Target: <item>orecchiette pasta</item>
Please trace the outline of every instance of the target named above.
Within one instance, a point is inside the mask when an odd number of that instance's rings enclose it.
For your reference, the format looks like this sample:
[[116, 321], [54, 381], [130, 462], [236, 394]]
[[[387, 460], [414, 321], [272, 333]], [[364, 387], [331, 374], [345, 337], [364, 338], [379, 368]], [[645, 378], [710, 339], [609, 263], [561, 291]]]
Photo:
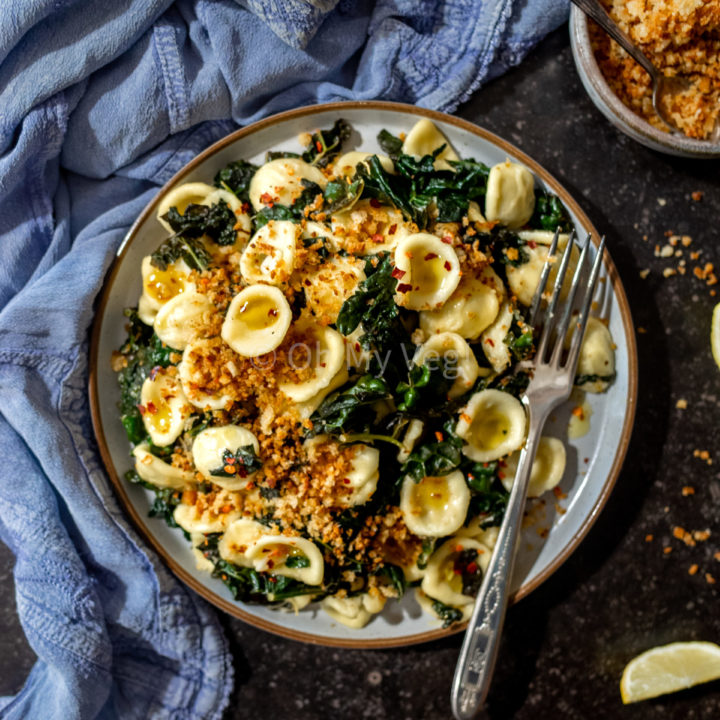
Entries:
[[[270, 150], [264, 163], [236, 158], [214, 175], [213, 185], [195, 181], [174, 187], [157, 201], [158, 243], [142, 260], [137, 279], [141, 289], [137, 307], [126, 310], [128, 338], [110, 360], [120, 384], [120, 417], [132, 448], [131, 480], [157, 494], [151, 513], [187, 533], [196, 567], [226, 585], [233, 599], [298, 612], [311, 603], [345, 626], [361, 629], [410, 583], [417, 585], [418, 602], [448, 625], [468, 618], [490, 557], [527, 429], [521, 397], [535, 340], [527, 312], [554, 234], [543, 229], [560, 222], [560, 250], [570, 244], [570, 275], [578, 257], [567, 214], [520, 163], [505, 162], [490, 168], [474, 159], [460, 159], [447, 140], [459, 136], [423, 118], [405, 136], [382, 132], [377, 141], [386, 154], [350, 145], [359, 136], [342, 120], [302, 137], [302, 152]], [[602, 392], [615, 375], [614, 343], [606, 325], [592, 318], [583, 343], [576, 382], [581, 388]], [[559, 440], [543, 438], [530, 482], [531, 496], [555, 486], [564, 474], [565, 450]]]

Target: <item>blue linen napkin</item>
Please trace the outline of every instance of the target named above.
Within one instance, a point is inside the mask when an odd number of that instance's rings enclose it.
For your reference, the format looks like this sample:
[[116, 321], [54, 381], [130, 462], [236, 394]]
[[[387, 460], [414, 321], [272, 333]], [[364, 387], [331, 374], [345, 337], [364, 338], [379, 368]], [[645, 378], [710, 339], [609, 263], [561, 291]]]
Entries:
[[28, 0], [0, 3], [0, 453], [4, 460], [0, 486], [0, 536], [16, 555], [15, 578], [19, 617], [38, 661], [18, 696], [0, 699], [4, 718], [219, 718], [227, 704], [234, 674], [228, 646], [212, 609], [171, 575], [127, 522], [101, 466], [89, 420], [87, 393], [88, 332], [103, 276], [132, 221], [165, 181], [202, 149], [240, 125], [297, 105], [343, 99], [391, 99], [451, 111], [485, 82], [520, 61], [534, 44], [567, 18], [567, 0], [233, 0], [130, 0], [120, 6], [95, 0]]

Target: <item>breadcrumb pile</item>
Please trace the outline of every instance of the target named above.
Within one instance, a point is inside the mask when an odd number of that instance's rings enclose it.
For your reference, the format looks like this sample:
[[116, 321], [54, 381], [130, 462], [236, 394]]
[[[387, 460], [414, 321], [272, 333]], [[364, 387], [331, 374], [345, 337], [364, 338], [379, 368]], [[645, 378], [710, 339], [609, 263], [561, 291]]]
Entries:
[[[674, 96], [668, 101], [667, 110], [678, 126], [689, 138], [706, 139], [711, 135], [720, 115], [720, 2], [713, 0], [601, 0], [607, 11], [619, 26], [644, 53], [658, 70], [666, 76], [683, 76], [691, 82], [691, 88]], [[590, 22], [590, 37], [598, 65], [611, 88], [626, 106], [660, 130], [669, 130], [652, 107], [652, 84], [649, 75], [597, 25]]]

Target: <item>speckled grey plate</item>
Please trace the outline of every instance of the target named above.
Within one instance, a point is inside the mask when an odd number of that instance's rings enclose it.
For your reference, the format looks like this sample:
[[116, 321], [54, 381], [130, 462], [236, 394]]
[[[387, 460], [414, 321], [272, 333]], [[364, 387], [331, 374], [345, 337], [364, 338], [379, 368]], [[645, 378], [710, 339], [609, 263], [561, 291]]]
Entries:
[[660, 130], [651, 125], [624, 105], [607, 83], [595, 60], [590, 41], [587, 16], [577, 7], [572, 6], [570, 17], [570, 36], [572, 52], [579, 75], [584, 86], [590, 97], [598, 108], [614, 126], [638, 142], [652, 149], [665, 153], [682, 157], [716, 159], [720, 158], [720, 144], [689, 138], [684, 135], [667, 133]]
[[[122, 308], [135, 305], [141, 292], [140, 260], [156, 248], [160, 239], [155, 213], [159, 197], [173, 186], [188, 181], [207, 181], [231, 160], [242, 158], [260, 162], [269, 149], [298, 150], [298, 134], [330, 126], [340, 117], [347, 119], [355, 130], [348, 146], [379, 152], [375, 135], [384, 127], [396, 134], [407, 132], [420, 117], [428, 117], [436, 123], [462, 157], [472, 157], [492, 165], [510, 158], [527, 166], [534, 174], [538, 185], [558, 194], [569, 210], [577, 228], [599, 237], [574, 199], [544, 169], [509, 143], [464, 120], [411, 106], [377, 102], [332, 104], [305, 108], [277, 115], [240, 130], [215, 144], [183, 168], [145, 209], [122, 244], [104, 287], [94, 326], [91, 348], [90, 398], [94, 428], [102, 457], [122, 503], [142, 534], [178, 577], [216, 606], [258, 627], [301, 641], [360, 648], [399, 646], [439, 638], [459, 629], [442, 629], [437, 620], [421, 611], [410, 592], [401, 602], [388, 602], [386, 609], [363, 629], [351, 630], [318, 609], [305, 610], [296, 615], [235, 602], [222, 582], [196, 569], [190, 546], [179, 531], [168, 528], [163, 521], [147, 518], [152, 494], [121, 479], [131, 465], [127, 440], [117, 412], [119, 393], [117, 379], [110, 367], [110, 354], [123, 343], [125, 319]], [[556, 507], [552, 493], [534, 514], [535, 524], [524, 532], [513, 582], [514, 600], [526, 595], [558, 568], [583, 538], [598, 515], [613, 486], [625, 454], [634, 416], [637, 379], [637, 364], [634, 332], [626, 297], [612, 261], [606, 251], [598, 301], [616, 342], [617, 379], [606, 394], [589, 397], [593, 413], [589, 435], [567, 443], [568, 461], [561, 488], [567, 496]], [[566, 439], [569, 405], [555, 413], [546, 434]]]

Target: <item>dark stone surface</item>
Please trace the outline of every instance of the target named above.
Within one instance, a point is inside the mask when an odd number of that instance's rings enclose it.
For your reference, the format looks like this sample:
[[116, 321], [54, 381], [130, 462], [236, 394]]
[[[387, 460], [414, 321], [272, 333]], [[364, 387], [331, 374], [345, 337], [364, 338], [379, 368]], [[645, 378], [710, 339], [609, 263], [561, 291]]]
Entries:
[[[720, 562], [713, 559], [720, 536], [720, 454], [718, 450], [720, 372], [711, 359], [708, 337], [712, 308], [718, 299], [691, 271], [699, 262], [717, 262], [720, 179], [717, 162], [682, 160], [651, 152], [613, 129], [593, 106], [579, 84], [564, 28], [551, 36], [518, 68], [481, 90], [458, 114], [503, 136], [542, 164], [573, 193], [595, 224], [604, 233], [628, 294], [638, 334], [640, 387], [636, 423], [627, 459], [613, 494], [593, 529], [565, 565], [537, 590], [509, 611], [489, 708], [489, 718], [566, 718], [695, 719], [720, 717], [720, 682], [626, 708], [620, 702], [618, 686], [623, 667], [633, 656], [654, 645], [689, 639], [720, 640], [717, 586], [705, 581], [706, 571], [720, 579]], [[449, 689], [461, 637], [415, 647], [383, 651], [352, 651], [310, 646], [278, 638], [224, 617], [236, 660], [237, 684], [227, 718], [311, 720], [317, 718], [449, 719]], [[0, 694], [17, 691], [34, 659], [14, 617], [10, 553], [0, 552], [1, 591]], [[677, 266], [678, 260], [655, 257], [655, 245], [664, 246], [666, 230], [692, 236], [692, 246], [683, 249], [688, 274], [664, 278], [663, 269]], [[709, 539], [690, 548], [673, 536], [673, 526], [713, 532]], [[692, 455], [695, 449], [708, 450], [719, 462], [712, 466]], [[700, 203], [691, 199], [693, 191], [705, 192]], [[686, 484], [695, 487], [695, 495], [681, 494]], [[689, 251], [701, 251], [700, 260], [691, 261]], [[692, 563], [700, 566], [696, 575], [687, 574]], [[687, 409], [676, 408], [679, 399], [687, 400]], [[642, 269], [651, 269], [646, 280], [638, 275]]]

